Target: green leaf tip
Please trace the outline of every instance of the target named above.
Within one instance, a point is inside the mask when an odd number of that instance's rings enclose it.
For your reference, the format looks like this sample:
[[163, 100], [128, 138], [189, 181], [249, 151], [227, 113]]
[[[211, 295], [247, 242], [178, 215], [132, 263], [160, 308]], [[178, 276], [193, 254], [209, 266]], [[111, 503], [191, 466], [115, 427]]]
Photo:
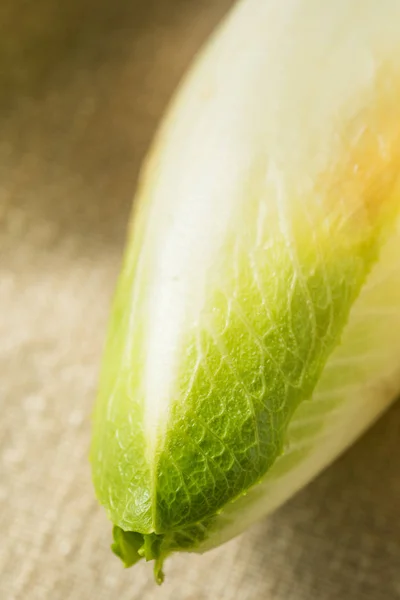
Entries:
[[163, 558], [161, 552], [161, 546], [163, 539], [163, 535], [158, 535], [154, 533], [148, 534], [142, 534], [138, 532], [126, 531], [117, 526], [113, 526], [113, 543], [111, 547], [112, 552], [121, 559], [126, 569], [129, 568], [144, 558], [147, 562], [153, 560], [155, 561], [154, 570], [154, 575], [156, 583], [160, 585], [164, 580], [164, 574], [162, 569], [163, 563]]
[[113, 538], [114, 542], [111, 546], [113, 553], [121, 559], [127, 569], [132, 566], [144, 557], [142, 556], [141, 550], [144, 544], [143, 534], [135, 532], [126, 532], [117, 526], [113, 526]]
[[163, 584], [164, 578], [164, 573], [162, 569], [163, 565], [163, 559], [159, 558], [161, 559], [156, 559], [154, 566], [154, 574], [155, 582], [159, 585]]

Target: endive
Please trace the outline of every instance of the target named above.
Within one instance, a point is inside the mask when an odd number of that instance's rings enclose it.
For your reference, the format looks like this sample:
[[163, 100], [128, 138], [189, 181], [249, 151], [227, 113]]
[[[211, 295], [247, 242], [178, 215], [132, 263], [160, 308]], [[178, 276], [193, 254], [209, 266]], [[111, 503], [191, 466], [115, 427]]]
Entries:
[[194, 65], [164, 121], [140, 183], [128, 245], [114, 305], [95, 416], [91, 456], [96, 493], [114, 524], [114, 550], [128, 566], [143, 557], [156, 560], [156, 577], [160, 581], [162, 560], [173, 551], [203, 551], [227, 540], [280, 504], [336, 457], [387, 407], [400, 387], [400, 181], [400, 2], [396, 0], [242, 0], [232, 11]]

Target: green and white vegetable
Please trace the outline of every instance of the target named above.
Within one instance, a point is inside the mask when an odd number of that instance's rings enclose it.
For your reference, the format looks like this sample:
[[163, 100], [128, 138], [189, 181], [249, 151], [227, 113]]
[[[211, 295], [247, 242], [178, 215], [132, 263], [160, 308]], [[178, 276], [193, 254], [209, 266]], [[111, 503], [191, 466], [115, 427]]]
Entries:
[[361, 434], [393, 400], [400, 389], [400, 6], [399, 0], [241, 0], [202, 53], [181, 88], [163, 124], [141, 180], [112, 316], [95, 416], [91, 457], [96, 494], [114, 524], [114, 549], [128, 567], [142, 557], [156, 560], [156, 579], [162, 580], [162, 560], [174, 551], [204, 551], [223, 543], [282, 503], [318, 473]]

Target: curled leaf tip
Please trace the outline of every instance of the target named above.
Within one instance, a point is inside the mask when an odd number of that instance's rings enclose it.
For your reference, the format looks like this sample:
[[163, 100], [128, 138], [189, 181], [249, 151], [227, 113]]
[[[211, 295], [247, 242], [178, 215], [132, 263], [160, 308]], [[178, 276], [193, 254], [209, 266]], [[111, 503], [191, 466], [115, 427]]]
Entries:
[[120, 558], [126, 569], [132, 566], [142, 559], [144, 559], [148, 562], [154, 559], [154, 574], [155, 580], [158, 585], [162, 584], [164, 580], [164, 574], [162, 569], [164, 560], [161, 551], [161, 546], [164, 536], [153, 533], [149, 534], [144, 534], [137, 532], [125, 531], [118, 526], [114, 525], [113, 530], [113, 543], [111, 546], [113, 553]]

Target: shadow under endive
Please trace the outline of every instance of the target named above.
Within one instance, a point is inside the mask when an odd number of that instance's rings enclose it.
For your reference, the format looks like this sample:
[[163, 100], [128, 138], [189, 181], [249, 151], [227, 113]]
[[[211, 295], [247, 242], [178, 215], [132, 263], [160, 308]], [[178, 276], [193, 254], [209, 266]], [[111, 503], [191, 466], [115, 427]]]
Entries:
[[400, 432], [400, 404], [398, 401], [355, 445], [313, 482], [284, 506], [247, 534], [243, 539], [252, 573], [264, 572], [264, 597], [277, 599], [296, 598], [317, 598], [323, 600], [347, 599], [352, 600], [395, 600], [400, 597], [400, 481], [399, 454]]

